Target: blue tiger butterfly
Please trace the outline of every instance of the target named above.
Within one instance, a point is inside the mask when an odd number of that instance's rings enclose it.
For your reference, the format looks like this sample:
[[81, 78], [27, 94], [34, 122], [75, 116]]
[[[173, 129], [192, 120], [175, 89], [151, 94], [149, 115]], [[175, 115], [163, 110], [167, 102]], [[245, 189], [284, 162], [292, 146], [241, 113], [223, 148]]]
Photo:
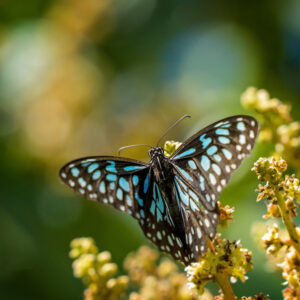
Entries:
[[164, 149], [160, 147], [153, 147], [149, 150], [150, 162], [146, 163], [132, 159], [112, 156], [100, 156], [80, 158], [69, 163], [62, 167], [59, 173], [62, 182], [87, 199], [94, 200], [106, 205], [115, 207], [119, 211], [125, 212], [137, 220], [146, 237], [150, 240], [161, 250], [186, 265], [198, 260], [201, 254], [207, 250], [207, 238], [213, 239], [216, 233], [219, 216], [217, 201], [222, 190], [227, 184], [233, 171], [237, 169], [245, 157], [249, 155], [254, 146], [258, 130], [258, 122], [251, 116], [239, 115], [223, 119], [204, 128], [189, 138], [169, 157], [164, 155]]

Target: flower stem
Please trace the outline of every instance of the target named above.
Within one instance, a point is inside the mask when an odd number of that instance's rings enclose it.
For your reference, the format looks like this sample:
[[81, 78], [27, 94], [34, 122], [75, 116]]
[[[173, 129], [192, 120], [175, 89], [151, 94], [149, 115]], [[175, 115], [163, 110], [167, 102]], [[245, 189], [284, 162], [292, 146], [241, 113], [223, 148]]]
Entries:
[[235, 300], [236, 298], [233, 291], [229, 281], [228, 279], [228, 275], [225, 273], [218, 273], [215, 277], [215, 279], [218, 284], [222, 290], [222, 291], [224, 295], [224, 300]]
[[287, 210], [284, 197], [282, 195], [278, 189], [275, 189], [275, 194], [278, 202], [278, 206], [279, 206], [282, 218], [283, 221], [288, 231], [291, 241], [299, 256], [300, 256], [300, 241], [298, 237], [298, 235], [296, 231], [295, 226], [290, 215]]

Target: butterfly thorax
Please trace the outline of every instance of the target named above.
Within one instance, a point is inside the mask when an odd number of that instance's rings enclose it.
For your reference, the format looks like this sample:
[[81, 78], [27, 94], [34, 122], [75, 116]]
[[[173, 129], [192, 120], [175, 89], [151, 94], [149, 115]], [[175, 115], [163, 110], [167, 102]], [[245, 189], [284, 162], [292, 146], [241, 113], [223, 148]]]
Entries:
[[184, 220], [182, 212], [175, 197], [173, 181], [174, 181], [174, 172], [173, 167], [168, 157], [164, 156], [164, 150], [160, 147], [156, 147], [149, 150], [150, 162], [150, 167], [152, 171], [155, 178], [155, 181], [159, 187], [162, 195], [166, 202], [166, 205], [170, 219], [172, 223], [173, 229], [181, 240], [183, 244], [185, 244], [184, 233]]
[[154, 147], [149, 150], [149, 155], [151, 159], [150, 162], [150, 166], [153, 171], [155, 178], [156, 182], [165, 182], [169, 180], [171, 175], [173, 177], [172, 168], [168, 158], [164, 155], [164, 151], [163, 148], [159, 147]]

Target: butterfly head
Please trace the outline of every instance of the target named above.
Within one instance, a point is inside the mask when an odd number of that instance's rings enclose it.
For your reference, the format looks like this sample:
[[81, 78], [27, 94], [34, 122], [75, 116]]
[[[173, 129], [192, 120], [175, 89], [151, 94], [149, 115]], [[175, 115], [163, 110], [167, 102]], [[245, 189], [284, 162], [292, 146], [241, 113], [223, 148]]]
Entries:
[[164, 156], [164, 150], [160, 147], [154, 147], [150, 149], [148, 153], [151, 159], [155, 158], [156, 157], [160, 157]]

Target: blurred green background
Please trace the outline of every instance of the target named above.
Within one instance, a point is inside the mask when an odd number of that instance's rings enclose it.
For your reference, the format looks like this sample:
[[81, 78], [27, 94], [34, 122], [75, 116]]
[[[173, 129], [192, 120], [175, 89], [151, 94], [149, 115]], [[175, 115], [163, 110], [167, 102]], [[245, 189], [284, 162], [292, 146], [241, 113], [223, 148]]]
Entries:
[[[0, 5], [0, 259], [0, 299], [82, 299], [83, 284], [72, 276], [71, 261], [68, 257], [69, 243], [72, 238], [84, 236], [94, 237], [100, 249], [112, 251], [113, 259], [120, 265], [127, 253], [147, 243], [136, 223], [128, 217], [109, 208], [81, 199], [60, 183], [57, 174], [63, 164], [77, 157], [93, 155], [115, 155], [120, 146], [138, 143], [154, 144], [169, 125], [185, 113], [192, 114], [193, 118], [184, 122], [170, 133], [168, 139], [182, 140], [209, 123], [223, 117], [245, 112], [239, 104], [240, 94], [250, 85], [267, 88], [272, 94], [293, 105], [293, 118], [300, 119], [300, 2], [296, 0], [237, 1], [165, 0], [62, 0], [1, 0]], [[221, 201], [236, 207], [235, 221], [224, 234], [231, 239], [241, 239], [242, 245], [253, 251], [254, 269], [248, 274], [250, 279], [244, 284], [236, 283], [234, 288], [238, 296], [261, 292], [269, 293], [272, 299], [281, 299], [281, 275], [271, 272], [266, 266], [264, 253], [259, 250], [250, 233], [253, 223], [261, 218], [265, 210], [264, 204], [255, 202], [256, 177], [249, 171], [256, 157], [268, 154], [264, 146], [258, 145], [252, 155], [236, 173], [232, 181], [222, 194]], [[126, 151], [122, 155], [144, 160], [148, 158], [147, 149], [136, 148]]]

